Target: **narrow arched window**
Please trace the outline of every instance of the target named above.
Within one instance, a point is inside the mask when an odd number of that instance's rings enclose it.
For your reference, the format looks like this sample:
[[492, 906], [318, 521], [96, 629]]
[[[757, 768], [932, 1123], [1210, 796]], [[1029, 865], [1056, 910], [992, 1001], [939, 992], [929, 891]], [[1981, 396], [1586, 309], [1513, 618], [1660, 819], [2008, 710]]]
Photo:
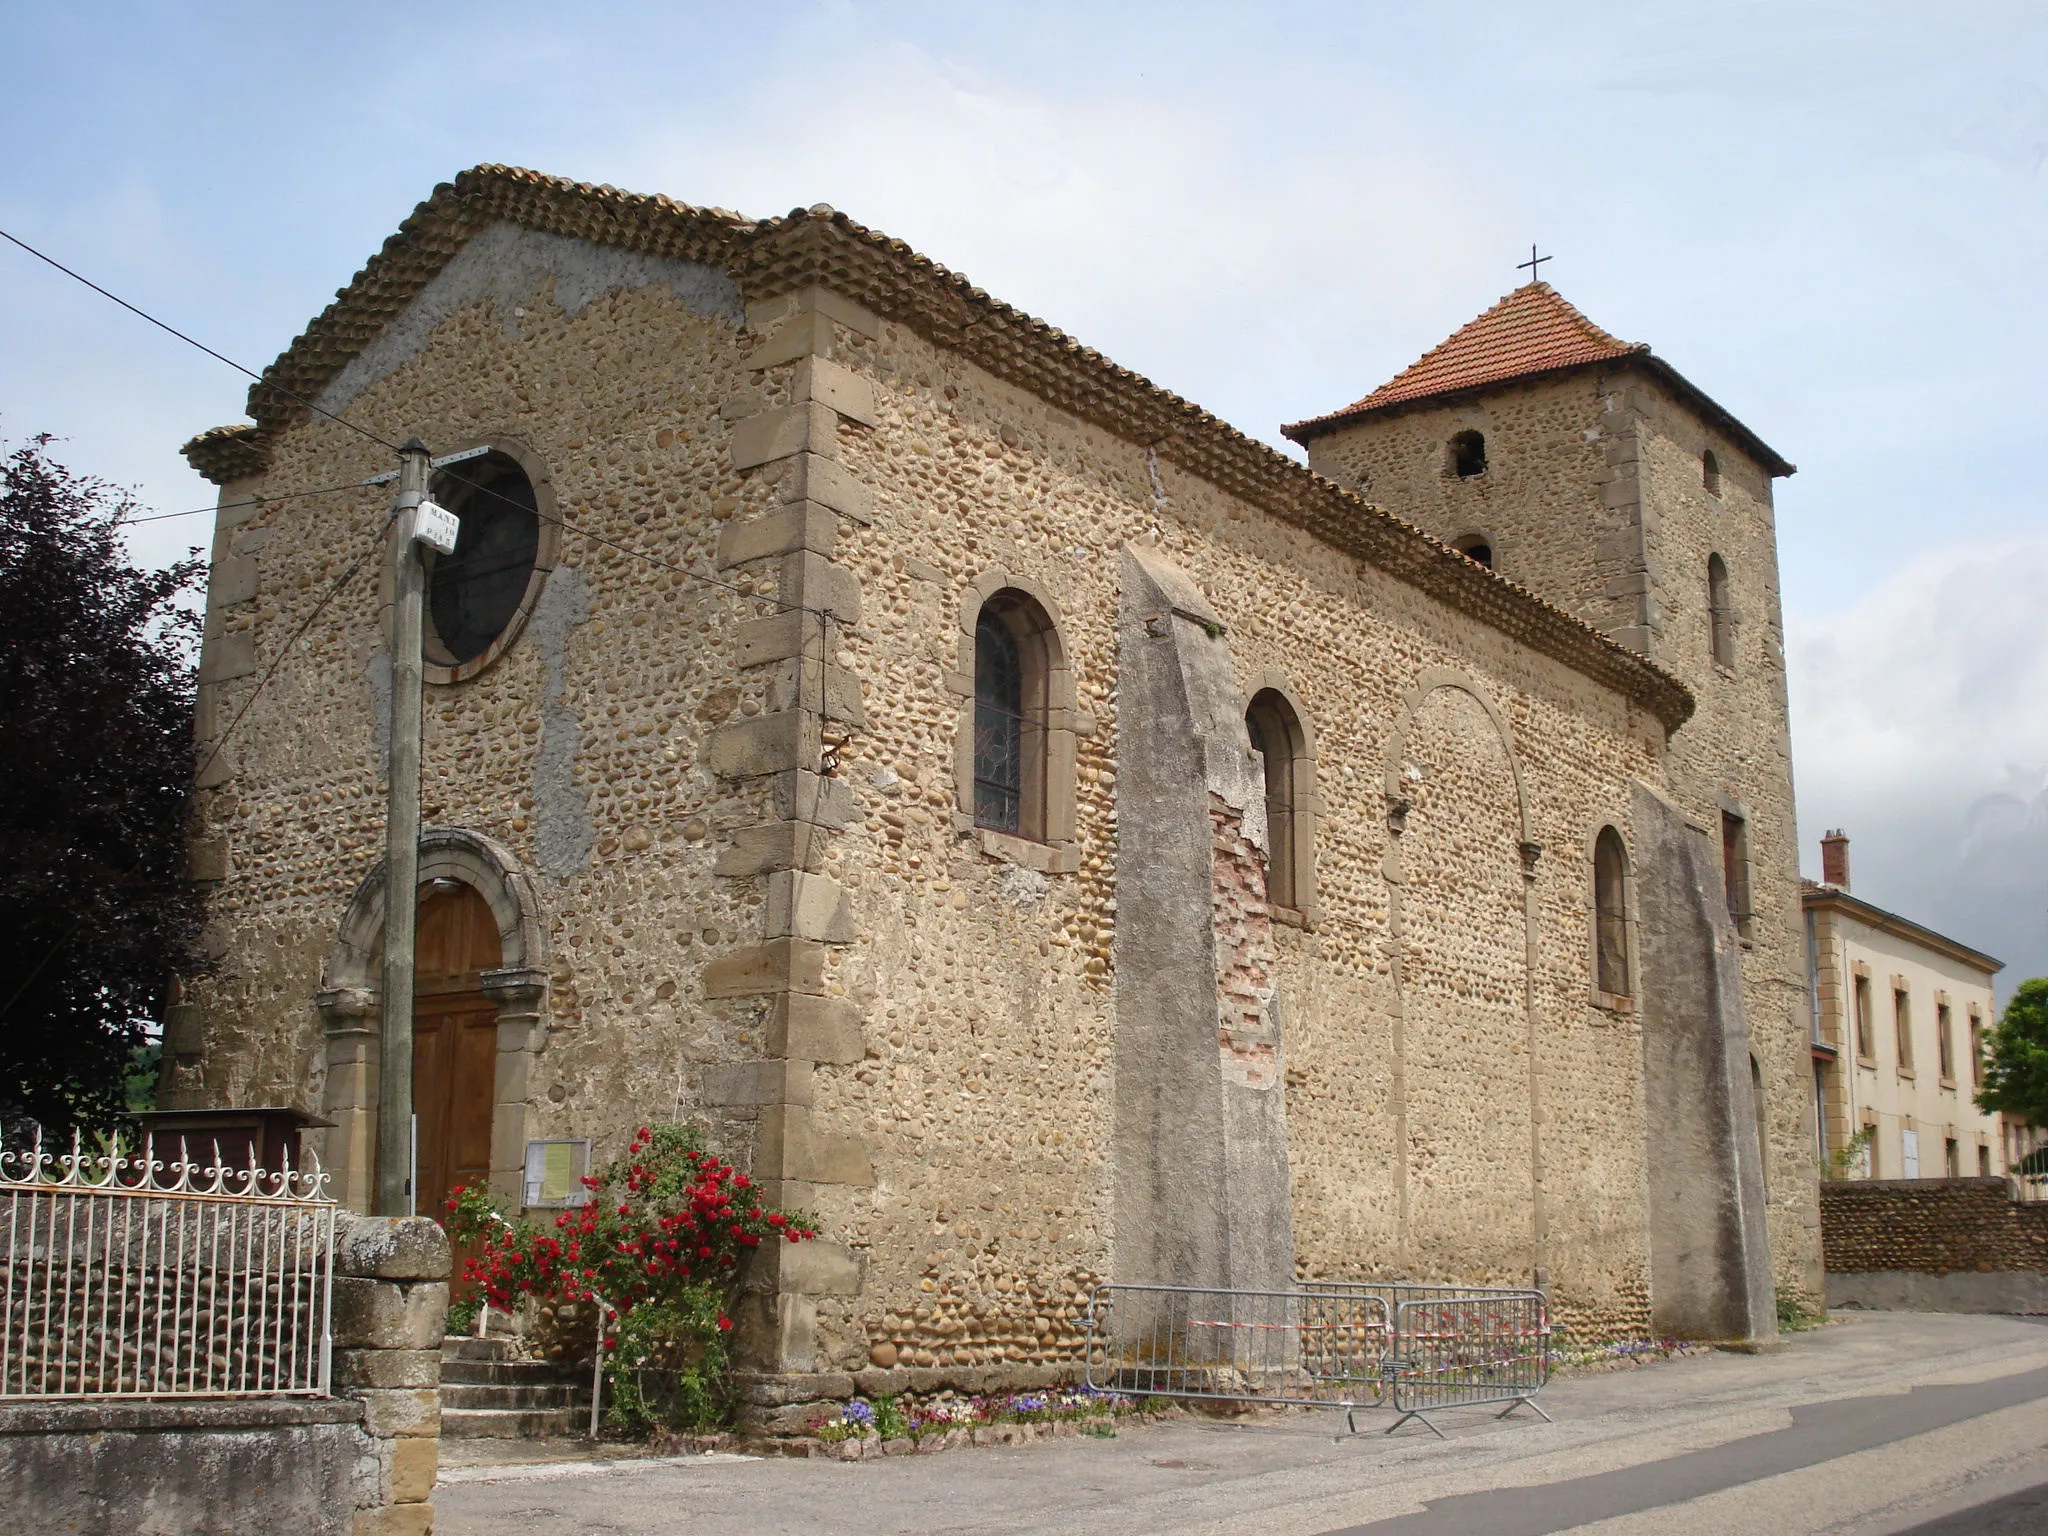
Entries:
[[1451, 547], [1475, 562], [1492, 569], [1495, 562], [1490, 537], [1483, 533], [1474, 532], [1461, 535], [1451, 541]]
[[1313, 764], [1299, 717], [1282, 692], [1268, 688], [1256, 693], [1246, 711], [1248, 739], [1262, 767], [1268, 836], [1267, 895], [1270, 906], [1296, 913], [1306, 912], [1313, 906], [1312, 837]]
[[1763, 1080], [1760, 1063], [1753, 1051], [1750, 1055], [1750, 1063], [1759, 1160], [1759, 1177], [1767, 1201], [1770, 1189], [1770, 1163], [1769, 1140]]
[[[971, 770], [973, 818], [977, 827], [1040, 843], [1071, 836], [1071, 830], [1060, 830], [1071, 818], [1064, 810], [1056, 815], [1050, 796], [1053, 710], [1056, 670], [1065, 678], [1052, 621], [1038, 602], [1020, 590], [1005, 587], [983, 602], [975, 624], [973, 733]], [[1070, 747], [1063, 751], [1064, 772], [1071, 774]]]
[[1719, 554], [1710, 554], [1707, 570], [1711, 649], [1714, 660], [1724, 665], [1733, 667], [1735, 658], [1733, 631], [1733, 617], [1729, 589], [1729, 577], [1726, 563]]
[[1454, 435], [1449, 442], [1450, 468], [1458, 478], [1470, 478], [1484, 473], [1487, 468], [1487, 452], [1483, 434], [1475, 430], [1465, 430]]
[[1595, 843], [1594, 864], [1596, 985], [1600, 991], [1614, 997], [1627, 997], [1632, 994], [1627, 936], [1627, 859], [1621, 838], [1613, 827], [1603, 828]]
[[1721, 471], [1717, 455], [1709, 449], [1703, 452], [1701, 460], [1702, 484], [1709, 495], [1720, 496], [1722, 483]]
[[977, 826], [1020, 834], [1025, 792], [1026, 719], [1023, 660], [1015, 633], [990, 606], [985, 605], [976, 630], [974, 775], [974, 815]]

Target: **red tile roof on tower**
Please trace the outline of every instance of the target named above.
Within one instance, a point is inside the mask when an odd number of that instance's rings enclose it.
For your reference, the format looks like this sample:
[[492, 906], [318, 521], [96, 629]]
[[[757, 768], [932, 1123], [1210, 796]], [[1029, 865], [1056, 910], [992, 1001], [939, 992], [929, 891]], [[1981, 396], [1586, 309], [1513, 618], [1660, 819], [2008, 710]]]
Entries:
[[1676, 389], [1695, 409], [1736, 438], [1774, 474], [1791, 474], [1794, 468], [1643, 344], [1624, 342], [1592, 322], [1546, 282], [1533, 281], [1514, 290], [1369, 395], [1338, 411], [1283, 426], [1283, 434], [1300, 444], [1380, 410], [1511, 381], [1596, 364], [1625, 360], [1639, 363]]

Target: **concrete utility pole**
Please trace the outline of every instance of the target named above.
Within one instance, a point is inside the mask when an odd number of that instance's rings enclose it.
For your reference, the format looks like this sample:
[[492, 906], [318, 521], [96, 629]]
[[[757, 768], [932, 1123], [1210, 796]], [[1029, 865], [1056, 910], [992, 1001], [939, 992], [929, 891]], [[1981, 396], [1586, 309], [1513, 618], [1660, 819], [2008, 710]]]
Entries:
[[385, 870], [385, 906], [378, 1113], [377, 1214], [408, 1215], [413, 1202], [413, 1023], [419, 843], [425, 570], [416, 539], [417, 510], [425, 499], [430, 462], [428, 448], [415, 436], [403, 444], [397, 494], [392, 505], [392, 675]]

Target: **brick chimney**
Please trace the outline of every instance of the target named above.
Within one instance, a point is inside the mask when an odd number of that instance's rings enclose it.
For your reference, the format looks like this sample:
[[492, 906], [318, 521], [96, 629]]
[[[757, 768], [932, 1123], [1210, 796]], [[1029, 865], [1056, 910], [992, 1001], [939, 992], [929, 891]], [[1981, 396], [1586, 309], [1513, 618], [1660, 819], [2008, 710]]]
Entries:
[[1822, 866], [1822, 883], [1848, 891], [1850, 886], [1849, 840], [1844, 832], [1838, 829], [1827, 833], [1821, 838]]

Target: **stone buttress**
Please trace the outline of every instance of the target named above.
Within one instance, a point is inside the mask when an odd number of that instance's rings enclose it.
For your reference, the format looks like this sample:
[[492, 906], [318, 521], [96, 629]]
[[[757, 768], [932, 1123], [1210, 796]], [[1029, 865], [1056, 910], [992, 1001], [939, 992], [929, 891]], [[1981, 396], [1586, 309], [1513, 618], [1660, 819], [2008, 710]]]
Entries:
[[1118, 648], [1118, 821], [1112, 1275], [1119, 1282], [1284, 1290], [1293, 1280], [1293, 1237], [1275, 952], [1264, 889], [1267, 836], [1263, 779], [1245, 727], [1243, 699], [1220, 622], [1189, 577], [1151, 550], [1127, 545], [1123, 555]]

